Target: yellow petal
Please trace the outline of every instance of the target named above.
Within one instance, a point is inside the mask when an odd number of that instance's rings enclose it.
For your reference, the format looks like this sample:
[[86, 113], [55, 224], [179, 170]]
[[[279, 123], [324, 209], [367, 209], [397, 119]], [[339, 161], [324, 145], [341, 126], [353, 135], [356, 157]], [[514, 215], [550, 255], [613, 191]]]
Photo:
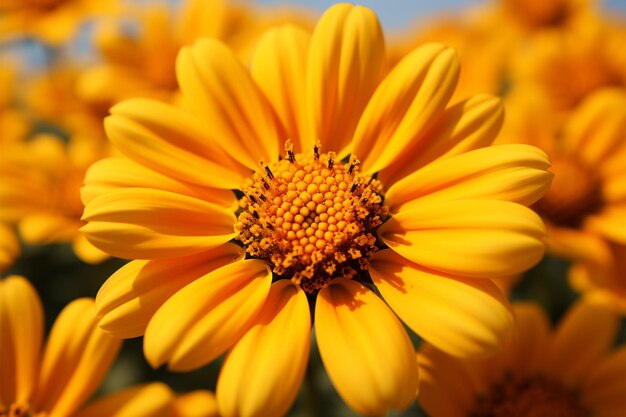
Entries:
[[174, 401], [173, 408], [173, 417], [220, 417], [219, 414], [215, 395], [211, 392], [203, 390], [198, 390], [178, 396]]
[[595, 94], [591, 95], [579, 106], [574, 114], [568, 119], [569, 123], [565, 126], [564, 139], [564, 145], [568, 151], [581, 158], [590, 166], [602, 169], [601, 162], [608, 158], [614, 153], [624, 148], [624, 132], [626, 132], [626, 96], [622, 89], [610, 89], [600, 90]]
[[203, 276], [216, 269], [243, 258], [244, 252], [239, 246], [227, 243], [212, 250], [188, 256], [149, 261], [139, 260], [130, 262], [115, 272], [101, 287], [96, 298], [96, 314], [99, 319], [99, 327], [119, 338], [130, 338], [143, 335], [149, 321], [168, 298], [191, 282]]
[[32, 285], [24, 278], [14, 275], [0, 280], [0, 337], [2, 341], [0, 345], [0, 408], [9, 407], [13, 402], [28, 403], [34, 391], [39, 363], [43, 332], [43, 311], [40, 299]]
[[548, 250], [555, 255], [574, 260], [587, 260], [601, 265], [605, 265], [611, 262], [611, 256], [609, 246], [605, 238], [589, 231], [556, 226], [546, 223], [548, 234]]
[[594, 410], [610, 404], [610, 405], [623, 411], [625, 399], [624, 394], [626, 391], [626, 346], [622, 345], [616, 350], [602, 359], [590, 369], [589, 373], [584, 379], [581, 389], [581, 401], [589, 410]]
[[216, 39], [205, 38], [197, 41], [193, 46], [182, 48], [178, 55], [176, 63], [177, 78], [184, 97], [189, 106], [206, 127], [211, 136], [231, 155], [249, 168], [255, 170], [259, 168], [259, 160], [275, 161], [279, 154], [279, 140], [285, 139], [275, 115], [263, 94], [253, 80], [248, 71], [229, 48]]
[[149, 169], [128, 159], [127, 158], [105, 158], [91, 165], [85, 176], [85, 184], [81, 190], [81, 199], [85, 205], [98, 196], [113, 190], [123, 188], [144, 188], [168, 191], [196, 198], [231, 208], [235, 210], [237, 206], [237, 199], [231, 190], [205, 187], [183, 182]]
[[106, 334], [98, 328], [92, 299], [82, 298], [69, 303], [56, 319], [48, 339], [39, 376], [38, 392], [34, 401], [35, 408], [48, 411], [48, 417], [64, 417], [72, 414], [95, 392], [108, 371], [119, 350], [121, 342]]
[[1, 223], [0, 224], [0, 273], [13, 264], [14, 259], [20, 254], [20, 247], [19, 242], [13, 230]]
[[100, 263], [109, 258], [108, 254], [100, 250], [94, 246], [81, 234], [77, 233], [74, 237], [72, 241], [72, 247], [74, 252], [80, 260], [86, 263], [91, 264], [96, 264]]
[[613, 311], [602, 305], [587, 301], [583, 299], [572, 306], [565, 316], [561, 320], [553, 338], [552, 345], [546, 359], [547, 363], [546, 374], [572, 387], [580, 387], [581, 378], [596, 362], [600, 358], [605, 354], [613, 343], [618, 330], [619, 316]]
[[379, 178], [384, 184], [392, 184], [396, 181], [416, 171], [425, 165], [439, 158], [447, 158], [490, 145], [500, 130], [504, 117], [504, 109], [500, 98], [485, 94], [478, 94], [448, 108], [426, 133], [428, 140], [417, 142], [414, 146], [407, 149], [404, 154], [399, 155], [396, 161], [381, 171]]
[[314, 139], [320, 139], [323, 151], [335, 151], [341, 154], [349, 144], [362, 113], [378, 83], [385, 58], [385, 49], [382, 31], [376, 15], [368, 8], [343, 3], [335, 5], [329, 8], [320, 19], [312, 35], [308, 58], [306, 77], [306, 89], [309, 118], [312, 125]]
[[368, 289], [355, 281], [349, 280], [339, 280], [320, 290], [317, 298], [315, 310], [315, 331], [322, 361], [335, 388], [346, 403], [357, 412], [369, 416], [385, 415], [388, 409], [401, 410], [405, 408], [414, 400], [418, 386], [418, 373], [413, 346], [406, 332], [399, 321], [380, 298]]
[[143, 99], [129, 99], [111, 108], [111, 116], [107, 117], [104, 122], [107, 135], [116, 148], [126, 156], [140, 164], [175, 179], [209, 187], [233, 189], [238, 187], [250, 172], [219, 148], [216, 141], [208, 136], [213, 126], [202, 125], [196, 118], [173, 106], [153, 100]]
[[171, 405], [174, 396], [172, 392], [165, 384], [159, 383], [154, 383], [126, 389], [100, 398], [96, 401], [83, 409], [71, 417], [171, 417]]
[[29, 214], [23, 217], [18, 224], [19, 232], [25, 242], [32, 244], [46, 244], [56, 242], [66, 242], [72, 240], [77, 233], [81, 224], [77, 219], [73, 219], [53, 212], [47, 213], [42, 212], [38, 213]]
[[250, 329], [235, 345], [226, 358], [218, 380], [216, 394], [221, 417], [256, 417], [285, 415], [295, 400], [304, 376], [310, 348], [311, 327], [309, 305], [305, 293], [298, 287], [287, 280], [280, 280], [273, 284], [266, 302]]
[[457, 201], [432, 202], [420, 206], [416, 204], [412, 209], [398, 213], [380, 227], [379, 235], [388, 246], [400, 255], [413, 262], [443, 273], [475, 278], [492, 278], [519, 273], [528, 269], [541, 259], [545, 250], [545, 229], [541, 220], [533, 211], [523, 206], [505, 201], [463, 200]]
[[80, 229], [94, 246], [114, 256], [133, 259], [147, 259], [180, 256], [212, 249], [228, 241], [236, 236], [234, 230], [235, 216], [231, 211], [217, 205], [194, 198], [166, 191], [141, 188], [127, 188], [113, 191], [98, 197], [90, 202], [85, 209], [82, 220], [88, 223]]
[[622, 203], [622, 204], [609, 207], [601, 213], [592, 216], [587, 219], [585, 223], [585, 227], [594, 232], [611, 240], [622, 244], [626, 244], [626, 203]]
[[242, 260], [212, 271], [190, 283], [170, 297], [156, 312], [148, 324], [144, 338], [144, 352], [147, 360], [155, 368], [166, 362], [171, 370], [186, 371], [195, 369], [208, 363], [226, 351], [246, 332], [263, 305], [268, 294], [272, 277], [270, 267], [262, 260]]
[[294, 142], [294, 152], [312, 152], [314, 142], [308, 131], [305, 95], [305, 79], [306, 59], [309, 46], [310, 35], [300, 27], [290, 25], [269, 29], [257, 43], [251, 65], [251, 74], [272, 105], [286, 130], [287, 136]]
[[500, 145], [476, 150], [433, 162], [392, 185], [385, 195], [385, 202], [393, 212], [410, 209], [428, 201], [446, 201], [474, 199], [504, 200], [529, 205], [541, 198], [549, 188], [553, 174], [547, 171], [550, 165], [547, 155], [539, 149], [528, 145]]
[[486, 356], [500, 350], [511, 334], [512, 317], [506, 298], [491, 281], [480, 279], [471, 279], [437, 273], [409, 262], [389, 249], [375, 254], [371, 259], [370, 274], [374, 283], [387, 303], [412, 330], [437, 348], [455, 356], [472, 357]]
[[405, 57], [388, 75], [376, 90], [362, 116], [354, 136], [354, 152], [361, 160], [361, 170], [366, 173], [374, 173], [392, 164], [410, 146], [415, 146], [415, 141], [429, 139], [424, 135], [425, 130], [444, 109], [454, 90], [459, 72], [459, 61], [455, 51], [451, 48], [438, 44], [428, 44], [418, 48]]

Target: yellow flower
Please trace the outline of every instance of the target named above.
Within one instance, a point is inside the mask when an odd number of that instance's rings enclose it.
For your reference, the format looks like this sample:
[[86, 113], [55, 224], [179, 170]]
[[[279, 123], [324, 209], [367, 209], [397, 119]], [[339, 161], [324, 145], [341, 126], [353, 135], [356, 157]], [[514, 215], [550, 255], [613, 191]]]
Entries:
[[528, 121], [538, 120], [541, 106], [534, 106], [533, 97], [520, 98], [516, 103], [512, 103], [509, 121], [502, 141], [527, 143], [540, 147], [551, 156], [555, 177], [549, 192], [532, 207], [542, 216], [548, 228], [549, 248], [554, 254], [573, 260], [586, 260], [605, 266], [611, 262], [608, 241], [626, 245], [626, 95], [622, 89], [607, 89], [598, 91], [589, 97], [560, 125], [554, 122], [550, 113], [541, 113], [543, 123], [532, 123]]
[[618, 316], [601, 306], [588, 302], [577, 302], [567, 313], [554, 330], [550, 328], [549, 319], [541, 309], [530, 303], [519, 303], [513, 306], [517, 324], [514, 340], [504, 352], [488, 359], [476, 360], [454, 358], [427, 344], [418, 356], [422, 378], [418, 400], [431, 417], [506, 417], [521, 416], [614, 417], [623, 416], [626, 387], [626, 345], [611, 350], [619, 327]]
[[26, 243], [39, 244], [71, 242], [76, 255], [87, 263], [97, 263], [107, 258], [107, 254], [91, 245], [78, 230], [84, 223], [80, 220], [84, 206], [80, 199], [80, 192], [86, 169], [93, 162], [107, 155], [109, 150], [108, 143], [77, 136], [73, 137], [67, 144], [61, 139], [53, 135], [41, 134], [29, 141], [15, 146], [1, 157], [0, 176], [2, 183], [0, 187], [0, 199], [3, 203], [0, 209], [0, 221], [18, 224], [19, 232]]
[[103, 2], [98, 0], [3, 0], [0, 4], [0, 35], [37, 36], [46, 43], [57, 44], [67, 41], [87, 18], [104, 13], [111, 13], [117, 9], [117, 0]]
[[96, 43], [106, 62], [88, 70], [79, 78], [78, 89], [80, 96], [88, 102], [112, 105], [124, 99], [135, 97], [148, 97], [166, 101], [175, 100], [178, 89], [175, 74], [175, 59], [180, 47], [193, 43], [199, 37], [212, 37], [221, 40], [239, 54], [244, 61], [248, 61], [251, 47], [267, 27], [278, 22], [293, 21], [305, 26], [307, 22], [304, 13], [297, 14], [288, 10], [274, 11], [273, 18], [265, 17], [260, 10], [244, 3], [221, 0], [189, 0], [184, 3], [181, 14], [174, 19], [171, 9], [163, 5], [135, 8], [131, 9], [131, 16], [136, 17], [139, 25], [138, 34], [129, 33], [127, 21], [102, 25], [97, 33]]
[[102, 160], [89, 169], [82, 195], [85, 205], [83, 232], [94, 245], [116, 256], [134, 259], [108, 279], [96, 298], [101, 327], [123, 338], [144, 335], [144, 352], [150, 364], [184, 372], [199, 367], [229, 351], [217, 384], [217, 402], [222, 416], [282, 415], [287, 412], [298, 391], [308, 359], [313, 313], [316, 341], [332, 382], [348, 405], [366, 416], [406, 407], [415, 398], [417, 375], [412, 344], [396, 314], [419, 335], [455, 355], [483, 355], [498, 349], [508, 336], [512, 319], [506, 299], [489, 278], [525, 271], [543, 256], [545, 230], [538, 216], [525, 206], [541, 197], [551, 181], [546, 154], [527, 145], [489, 147], [503, 121], [500, 100], [482, 94], [448, 107], [459, 71], [455, 51], [439, 44], [426, 44], [405, 57], [383, 80], [384, 42], [378, 19], [368, 8], [339, 3], [323, 14], [312, 35], [292, 25], [273, 28], [259, 42], [249, 71], [225, 45], [211, 38], [182, 49], [177, 58], [177, 76], [186, 105], [184, 109], [141, 98], [117, 104], [105, 122], [108, 136], [124, 157]]
[[30, 129], [27, 118], [17, 107], [15, 102], [17, 98], [16, 77], [15, 71], [9, 65], [10, 57], [2, 55], [0, 58], [4, 65], [0, 70], [0, 131], [2, 134], [0, 137], [0, 147], [5, 151], [7, 147], [19, 142], [26, 137]]

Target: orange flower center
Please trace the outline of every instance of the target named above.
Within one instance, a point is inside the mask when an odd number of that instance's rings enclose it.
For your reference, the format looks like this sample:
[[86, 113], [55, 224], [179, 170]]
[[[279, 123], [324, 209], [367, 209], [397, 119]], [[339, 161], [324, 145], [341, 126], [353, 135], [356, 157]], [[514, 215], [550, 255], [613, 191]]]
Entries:
[[591, 170], [578, 161], [570, 159], [553, 159], [552, 164], [552, 170], [555, 176], [548, 193], [537, 203], [535, 208], [542, 216], [555, 225], [565, 227], [578, 228], [587, 216], [596, 212], [602, 207], [602, 200], [600, 183]]
[[313, 154], [294, 154], [288, 141], [286, 158], [268, 165], [261, 163], [262, 169], [254, 173], [242, 189], [244, 195], [240, 200], [240, 212], [236, 227], [240, 234], [238, 238], [250, 256], [266, 260], [271, 265], [276, 278], [292, 280], [310, 294], [317, 292], [330, 280], [338, 277], [355, 278], [367, 269], [369, 257], [379, 249], [374, 231], [383, 221], [388, 209], [383, 204], [382, 187], [379, 181], [360, 173], [358, 161], [353, 155], [347, 162], [336, 161], [334, 152], [319, 155], [319, 147], [315, 145]]
[[579, 402], [575, 394], [565, 388], [561, 384], [549, 381], [540, 377], [528, 378], [507, 377], [503, 382], [492, 387], [491, 391], [484, 397], [478, 399], [475, 411], [470, 413], [470, 417], [585, 417], [590, 415]]

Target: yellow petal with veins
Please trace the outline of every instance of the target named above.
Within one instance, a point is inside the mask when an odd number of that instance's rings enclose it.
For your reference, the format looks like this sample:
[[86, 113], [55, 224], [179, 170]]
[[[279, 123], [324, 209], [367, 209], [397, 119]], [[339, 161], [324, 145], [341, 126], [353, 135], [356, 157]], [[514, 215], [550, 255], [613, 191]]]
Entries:
[[99, 319], [99, 327], [119, 338], [130, 338], [143, 335], [150, 320], [167, 299], [188, 284], [214, 270], [243, 258], [244, 252], [239, 246], [227, 243], [212, 250], [186, 256], [147, 261], [143, 260], [131, 261], [115, 272], [101, 287], [96, 298], [96, 313]]
[[419, 266], [408, 261], [390, 250], [384, 250], [376, 253], [371, 259], [370, 273], [373, 281], [387, 303], [412, 330], [439, 349], [456, 356], [471, 357], [483, 357], [499, 351], [510, 337], [513, 320], [507, 300], [492, 282], [482, 279], [471, 279], [439, 273]]
[[41, 302], [35, 290], [27, 280], [19, 276], [12, 275], [0, 281], [0, 337], [2, 341], [0, 345], [0, 408], [9, 407], [13, 402], [28, 403], [35, 390], [43, 335], [43, 311]]
[[379, 86], [373, 95], [361, 118], [354, 135], [353, 153], [361, 159], [361, 169], [364, 173], [372, 174], [390, 165], [406, 151], [409, 146], [414, 146], [415, 141], [430, 140], [424, 133], [426, 129], [444, 109], [455, 88], [459, 71], [459, 60], [454, 49], [438, 44], [427, 44], [418, 48], [405, 57], [387, 76]]
[[226, 351], [247, 331], [266, 299], [270, 287], [272, 275], [268, 265], [264, 261], [256, 260], [242, 260], [212, 271], [188, 284], [173, 295], [158, 309], [148, 324], [144, 338], [144, 352], [147, 360], [155, 368], [166, 362], [171, 370], [185, 371], [195, 369], [208, 363]]
[[400, 410], [405, 408], [414, 400], [418, 386], [418, 370], [413, 346], [401, 323], [381, 299], [371, 291], [357, 282], [350, 280], [337, 280], [321, 290], [318, 295], [315, 310], [315, 329], [321, 358], [333, 384], [344, 401], [357, 412], [367, 416], [384, 415], [389, 409]]
[[171, 417], [171, 405], [175, 394], [164, 384], [160, 383], [152, 383], [123, 390], [102, 397], [83, 409], [71, 417]]
[[86, 206], [82, 220], [88, 223], [80, 229], [94, 246], [114, 256], [133, 259], [148, 259], [178, 256], [209, 250], [229, 241], [236, 236], [234, 229], [235, 217], [231, 211], [221, 206], [183, 195], [161, 190], [140, 188], [124, 188], [107, 193], [94, 199]]
[[328, 9], [320, 19], [312, 35], [309, 51], [306, 73], [307, 103], [313, 138], [320, 140], [323, 151], [334, 151], [343, 157], [353, 135], [362, 113], [379, 81], [385, 57], [384, 41], [382, 31], [376, 15], [370, 10], [364, 7], [344, 3], [335, 5]]
[[299, 391], [306, 368], [310, 348], [311, 328], [309, 306], [305, 292], [288, 280], [281, 280], [273, 283], [263, 308], [248, 331], [237, 343], [229, 353], [225, 360], [218, 380], [216, 394], [221, 417], [257, 417], [285, 415], [293, 403]]
[[474, 200], [428, 202], [423, 205], [415, 204], [410, 210], [402, 211], [396, 214], [379, 228], [378, 234], [387, 245], [397, 253], [415, 263], [442, 273], [475, 278], [492, 278], [516, 274], [527, 270], [541, 259], [545, 251], [545, 228], [540, 218], [531, 210], [521, 205], [505, 201]]

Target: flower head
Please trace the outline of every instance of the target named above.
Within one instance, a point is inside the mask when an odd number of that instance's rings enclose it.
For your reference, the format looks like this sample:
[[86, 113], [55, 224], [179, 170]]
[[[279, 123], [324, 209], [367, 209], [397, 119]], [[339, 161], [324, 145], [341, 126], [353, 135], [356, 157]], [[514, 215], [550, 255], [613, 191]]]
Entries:
[[507, 303], [490, 278], [524, 271], [542, 257], [544, 229], [539, 217], [525, 207], [541, 197], [549, 185], [548, 160], [539, 149], [523, 145], [489, 147], [503, 121], [500, 101], [482, 94], [448, 107], [458, 76], [458, 60], [453, 50], [437, 43], [422, 46], [407, 56], [384, 78], [384, 39], [376, 16], [367, 8], [339, 3], [324, 13], [312, 34], [291, 25], [270, 29], [257, 44], [249, 71], [225, 45], [209, 38], [182, 49], [177, 58], [177, 75], [185, 105], [183, 109], [149, 100], [130, 100], [115, 106], [106, 122], [108, 136], [124, 157], [100, 161], [89, 170], [83, 191], [85, 234], [94, 245], [114, 255], [134, 259], [108, 279], [96, 298], [100, 325], [121, 337], [144, 336], [144, 353], [153, 367], [166, 363], [173, 370], [190, 370], [203, 365], [228, 351], [217, 385], [217, 403], [223, 416], [283, 415], [290, 408], [303, 377], [308, 357], [312, 322], [323, 362], [338, 392], [351, 407], [365, 415], [381, 415], [388, 409], [403, 409], [413, 400], [418, 385], [411, 341], [395, 314], [420, 335], [453, 354], [474, 356], [496, 351], [508, 336], [511, 318]]
[[487, 359], [477, 360], [455, 358], [429, 346], [424, 347], [418, 358], [422, 379], [419, 402], [432, 417], [480, 417], [555, 416], [581, 417], [591, 415], [602, 417], [623, 415], [626, 374], [624, 367], [626, 348], [623, 344], [616, 349], [611, 349], [618, 329], [618, 316], [602, 306], [584, 301], [580, 301], [573, 305], [555, 329], [550, 328], [549, 319], [538, 306], [528, 303], [519, 303], [513, 306], [516, 317], [516, 333], [512, 343], [502, 353]]

